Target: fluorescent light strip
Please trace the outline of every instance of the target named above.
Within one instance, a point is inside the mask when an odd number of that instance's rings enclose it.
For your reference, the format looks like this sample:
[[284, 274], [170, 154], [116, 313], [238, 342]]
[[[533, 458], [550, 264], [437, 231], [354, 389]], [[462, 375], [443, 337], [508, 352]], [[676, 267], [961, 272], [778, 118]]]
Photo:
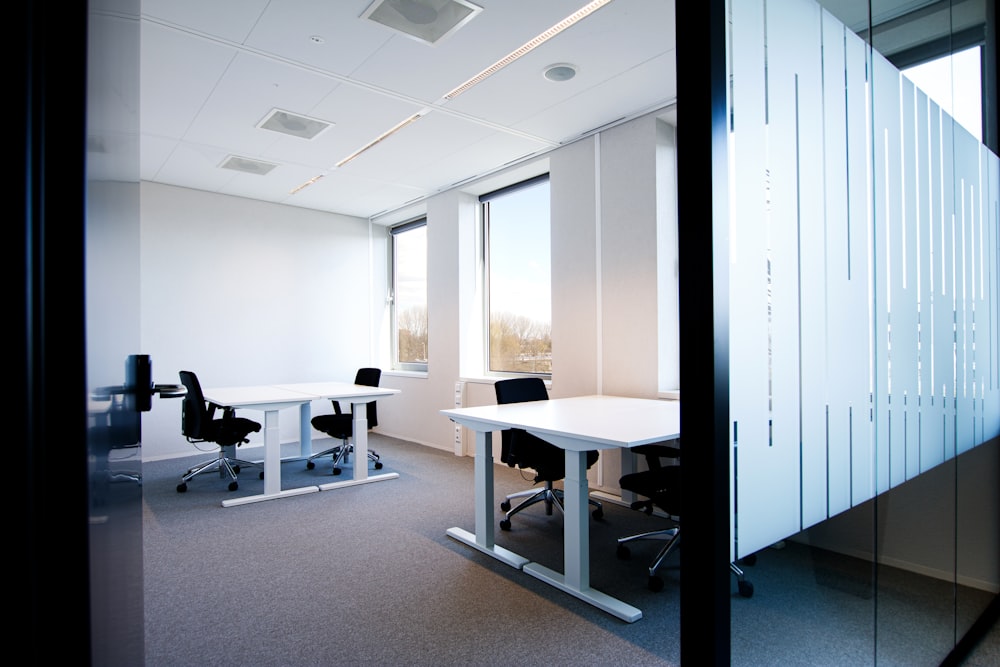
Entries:
[[[442, 98], [449, 101], [487, 78], [501, 69], [612, 1], [613, 0], [594, 0], [551, 27], [475, 76], [448, 93]], [[335, 168], [339, 168], [345, 165], [387, 138], [428, 113], [430, 109], [425, 109], [403, 121], [357, 151], [336, 163]]]
[[345, 165], [390, 136], [417, 120], [429, 111], [425, 109], [403, 121], [381, 135], [361, 148], [337, 163], [334, 167], [339, 168]]
[[312, 178], [293, 189], [288, 193], [293, 195], [313, 184], [324, 177], [323, 173]]
[[518, 59], [558, 34], [610, 2], [612, 0], [594, 0], [506, 56], [478, 74], [445, 95], [444, 99], [451, 100], [495, 73], [512, 62]]

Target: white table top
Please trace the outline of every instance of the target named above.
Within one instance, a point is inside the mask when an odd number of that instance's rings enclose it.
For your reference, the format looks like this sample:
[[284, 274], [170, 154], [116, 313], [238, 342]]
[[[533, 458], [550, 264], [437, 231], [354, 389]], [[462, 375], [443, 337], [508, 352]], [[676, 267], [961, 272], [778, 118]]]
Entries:
[[462, 425], [477, 430], [501, 430], [507, 428], [521, 428], [550, 441], [560, 440], [556, 444], [567, 449], [592, 449], [627, 448], [680, 437], [680, 401], [596, 395], [518, 403], [441, 410], [442, 414]]
[[315, 400], [315, 395], [271, 385], [260, 385], [258, 386], [247, 386], [212, 388], [203, 390], [203, 395], [208, 402], [227, 407], [252, 407], [258, 409], [277, 409], [299, 405]]
[[326, 399], [364, 399], [368, 400], [400, 393], [398, 389], [375, 387], [344, 382], [328, 381], [311, 382], [274, 385], [280, 388], [301, 393], [310, 394], [316, 397]]

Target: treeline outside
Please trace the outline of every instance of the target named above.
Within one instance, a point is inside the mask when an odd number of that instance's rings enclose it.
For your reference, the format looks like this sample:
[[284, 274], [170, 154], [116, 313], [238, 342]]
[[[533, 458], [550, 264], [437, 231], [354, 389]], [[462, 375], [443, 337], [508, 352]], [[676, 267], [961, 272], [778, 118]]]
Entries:
[[[551, 373], [551, 324], [507, 312], [492, 314], [490, 324], [490, 371], [499, 372]], [[426, 307], [408, 309], [397, 316], [398, 348], [398, 359], [400, 363], [427, 363], [427, 316]]]

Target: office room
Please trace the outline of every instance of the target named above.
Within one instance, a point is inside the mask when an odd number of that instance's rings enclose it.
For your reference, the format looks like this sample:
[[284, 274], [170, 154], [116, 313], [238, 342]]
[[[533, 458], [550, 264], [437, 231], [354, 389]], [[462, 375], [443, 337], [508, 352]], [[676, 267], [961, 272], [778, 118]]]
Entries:
[[[549, 394], [554, 399], [594, 393], [669, 401], [680, 386], [680, 325], [678, 299], [677, 106], [674, 96], [653, 94], [647, 107], [505, 167], [492, 166], [385, 212], [347, 213], [252, 199], [253, 181], [241, 176], [213, 192], [145, 178], [124, 188], [137, 206], [139, 224], [113, 241], [134, 247], [137, 280], [123, 287], [139, 312], [136, 328], [118, 334], [151, 358], [154, 383], [176, 383], [178, 370], [195, 370], [206, 387], [350, 380], [363, 365], [382, 367], [381, 385], [400, 392], [378, 402], [378, 427], [368, 438], [400, 480], [224, 509], [225, 487], [206, 493], [212, 479], [199, 479], [197, 493], [177, 494], [173, 487], [191, 459], [206, 457], [181, 434], [181, 402], [162, 395], [142, 417], [143, 523], [161, 538], [185, 522], [156, 514], [191, 503], [204, 527], [265, 521], [301, 525], [289, 534], [305, 536], [311, 516], [323, 526], [360, 526], [329, 518], [341, 503], [362, 514], [427, 465], [453, 472], [452, 491], [438, 521], [413, 505], [433, 493], [434, 476], [425, 479], [428, 490], [381, 512], [421, 514], [414, 544], [399, 547], [427, 560], [427, 582], [414, 587], [429, 594], [438, 584], [455, 603], [485, 605], [479, 624], [493, 624], [491, 602], [479, 588], [450, 590], [454, 573], [431, 566], [438, 559], [533, 606], [553, 614], [565, 636], [582, 638], [595, 631], [607, 644], [597, 653], [591, 648], [571, 661], [584, 664], [623, 655], [640, 664], [678, 664], [680, 657], [678, 574], [659, 593], [643, 590], [642, 558], [622, 563], [597, 556], [591, 565], [625, 570], [610, 579], [633, 589], [620, 595], [641, 601], [644, 618], [626, 625], [555, 590], [515, 577], [502, 566], [444, 536], [454, 522], [473, 528], [473, 432], [457, 428], [440, 410], [492, 404], [494, 380], [484, 368], [480, 196], [546, 174], [550, 186], [552, 361]], [[744, 567], [757, 586], [755, 596], [740, 596], [732, 578], [733, 664], [765, 664], [783, 654], [758, 646], [766, 641], [757, 624], [774, 618], [774, 596], [783, 576], [768, 568], [804, 555], [826, 622], [844, 611], [835, 600], [843, 593], [860, 602], [860, 620], [842, 620], [866, 638], [844, 653], [893, 661], [895, 627], [885, 623], [875, 628], [873, 599], [891, 599], [891, 588], [871, 590], [872, 577], [856, 568], [873, 548], [883, 556], [882, 583], [899, 571], [947, 578], [950, 569], [977, 600], [952, 618], [936, 609], [930, 620], [952, 636], [935, 639], [927, 664], [937, 664], [985, 606], [976, 590], [997, 591], [978, 544], [962, 552], [962, 564], [935, 561], [937, 548], [913, 552], [912, 535], [898, 535], [895, 526], [921, 526], [923, 484], [948, 484], [949, 475], [975, 477], [971, 499], [994, 513], [972, 512], [974, 529], [996, 517], [996, 497], [980, 491], [997, 465], [996, 438], [878, 497], [900, 523], [882, 524], [877, 549], [853, 537], [876, 524], [871, 502], [862, 498], [852, 510], [810, 532], [808, 520], [754, 555], [756, 564]], [[234, 562], [192, 562], [177, 569], [191, 580], [178, 582], [169, 612], [161, 589], [144, 600], [145, 614], [160, 623], [147, 629], [146, 665], [190, 664], [201, 645], [216, 665], [225, 660], [229, 640], [216, 635], [219, 618], [169, 620], [189, 605], [192, 613], [229, 615], [233, 600], [216, 609], [211, 598], [232, 587], [267, 614], [289, 589], [253, 594], [255, 551], [238, 555], [226, 550]], [[380, 599], [370, 605], [337, 603], [342, 619], [319, 614], [309, 633], [311, 648], [291, 664], [358, 664], [393, 658], [423, 665], [421, 642], [448, 642], [450, 629], [424, 618], [416, 628], [379, 627]], [[393, 368], [391, 285], [393, 225], [426, 219], [428, 343], [426, 372]], [[608, 519], [590, 534], [609, 539], [616, 526], [640, 526], [647, 520], [621, 500], [619, 458], [604, 455], [587, 474], [590, 490], [607, 501]], [[281, 640], [272, 630], [248, 640], [236, 653], [243, 662], [272, 642], [292, 653], [297, 629], [284, 622]], [[372, 570], [391, 577], [361, 540], [344, 582], [323, 583], [322, 591], [349, 591], [367, 560]], [[101, 185], [90, 191], [90, 211], [108, 212], [121, 194], [119, 184]], [[450, 654], [432, 653], [426, 664], [473, 660], [476, 641], [464, 636]], [[283, 445], [297, 446], [301, 428], [294, 410], [282, 410], [278, 435]], [[552, 631], [503, 603], [508, 625], [537, 625], [529, 634], [540, 641]], [[527, 486], [517, 471], [497, 465], [497, 489]], [[356, 648], [362, 632], [380, 646], [338, 653], [338, 636], [347, 632]], [[180, 32], [169, 17], [143, 14], [144, 28]], [[295, 568], [295, 545], [259, 539]], [[236, 579], [202, 597], [199, 582], [228, 574]], [[88, 266], [90, 280], [114, 280], [111, 266]], [[121, 366], [105, 358], [108, 375], [92, 383], [113, 386]], [[177, 642], [176, 631], [202, 625], [198, 640]], [[263, 432], [242, 448], [250, 456], [261, 456]], [[478, 636], [500, 646], [510, 629]], [[852, 559], [847, 566], [825, 559], [838, 553], [834, 545]], [[95, 357], [122, 347], [92, 344]], [[314, 415], [331, 411], [329, 402], [315, 402]], [[673, 6], [660, 8], [666, 23], [673, 24]], [[248, 479], [236, 495], [251, 492], [258, 480]], [[497, 542], [527, 537], [497, 531]], [[410, 646], [392, 647], [395, 630]], [[491, 663], [520, 662], [498, 655]], [[161, 562], [162, 554], [147, 555], [147, 562]], [[547, 655], [566, 656], [564, 645]], [[297, 468], [290, 479], [310, 474]], [[313, 560], [323, 553], [310, 545]]]

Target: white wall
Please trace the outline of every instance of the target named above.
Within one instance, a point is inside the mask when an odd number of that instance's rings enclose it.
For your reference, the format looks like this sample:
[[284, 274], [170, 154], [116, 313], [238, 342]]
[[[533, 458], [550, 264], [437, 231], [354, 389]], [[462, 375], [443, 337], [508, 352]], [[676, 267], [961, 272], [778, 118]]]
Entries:
[[[143, 182], [140, 189], [141, 352], [151, 355], [155, 383], [178, 383], [178, 370], [196, 371], [203, 386], [249, 385], [353, 377], [357, 367], [368, 364], [373, 317], [369, 278], [372, 261], [369, 225], [366, 220]], [[193, 454], [193, 447], [181, 436], [180, 400], [160, 399], [143, 419], [143, 455], [146, 460]], [[298, 440], [298, 419], [281, 417], [281, 439]], [[318, 403], [312, 409], [317, 414], [330, 409]], [[262, 443], [262, 435], [257, 433], [251, 444]]]

